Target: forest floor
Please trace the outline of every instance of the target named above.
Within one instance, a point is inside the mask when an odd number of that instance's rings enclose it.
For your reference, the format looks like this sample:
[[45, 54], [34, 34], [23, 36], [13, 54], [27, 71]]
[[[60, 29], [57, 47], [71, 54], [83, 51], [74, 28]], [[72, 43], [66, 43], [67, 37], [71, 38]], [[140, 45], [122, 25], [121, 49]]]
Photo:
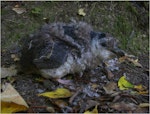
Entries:
[[[148, 113], [149, 111], [149, 106], [143, 106], [144, 103], [149, 103], [149, 91], [145, 94], [139, 92], [135, 94], [133, 89], [125, 90], [121, 91], [117, 85], [118, 81], [123, 75], [127, 75], [127, 80], [134, 85], [141, 85], [145, 87], [145, 91], [149, 89], [149, 26], [149, 2], [76, 2], [11, 2], [7, 2], [3, 1], [1, 4], [1, 64], [2, 67], [9, 67], [11, 59], [11, 53], [6, 53], [8, 49], [10, 50], [13, 46], [19, 39], [36, 31], [39, 27], [45, 23], [45, 19], [49, 20], [49, 22], [70, 22], [71, 17], [72, 18], [78, 21], [84, 21], [92, 25], [94, 29], [98, 31], [110, 33], [120, 41], [120, 48], [129, 54], [135, 55], [142, 67], [138, 67], [129, 62], [124, 62], [119, 65], [119, 70], [113, 72], [114, 76], [110, 78], [108, 75], [103, 72], [101, 68], [92, 69], [91, 71], [85, 71], [82, 77], [78, 76], [77, 74], [71, 75], [66, 76], [65, 79], [72, 79], [72, 85], [68, 85], [60, 84], [52, 80], [45, 79], [38, 75], [31, 75], [19, 74], [16, 76], [9, 78], [2, 78], [2, 84], [5, 82], [10, 82], [27, 103], [29, 105], [29, 109], [24, 112], [60, 112], [65, 113], [69, 112], [76, 113], [80, 112], [81, 114], [87, 110], [91, 110], [97, 105], [97, 109], [99, 113], [123, 113], [121, 112]], [[66, 88], [72, 92], [75, 98], [50, 99], [42, 97], [36, 95], [47, 91], [51, 91], [61, 87]], [[85, 14], [79, 14], [77, 10], [83, 8]], [[50, 110], [46, 109], [50, 106]], [[17, 10], [15, 8], [21, 8]]]

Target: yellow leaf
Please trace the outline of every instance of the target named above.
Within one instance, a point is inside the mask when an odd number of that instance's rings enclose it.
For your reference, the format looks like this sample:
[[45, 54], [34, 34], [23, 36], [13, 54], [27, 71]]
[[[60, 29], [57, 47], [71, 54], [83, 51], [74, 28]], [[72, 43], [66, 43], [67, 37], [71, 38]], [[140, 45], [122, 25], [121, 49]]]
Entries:
[[87, 14], [85, 13], [83, 8], [81, 8], [78, 10], [78, 14], [82, 16], [85, 16]]
[[91, 111], [87, 111], [83, 113], [85, 114], [98, 114], [97, 104], [94, 109]]
[[24, 100], [19, 94], [13, 87], [11, 84], [7, 83], [3, 86], [5, 86], [5, 88], [4, 92], [1, 93], [1, 111], [4, 113], [9, 113], [22, 111], [27, 110], [28, 106], [26, 102]]
[[97, 105], [96, 105], [92, 112], [95, 113], [99, 114], [98, 113]]
[[141, 84], [139, 85], [135, 85], [134, 88], [140, 90], [142, 89], [142, 85]]
[[27, 110], [27, 107], [26, 106], [17, 104], [13, 102], [9, 102], [1, 101], [1, 113], [11, 113], [16, 112], [23, 111]]
[[134, 88], [134, 85], [127, 81], [125, 76], [123, 76], [119, 79], [118, 83], [119, 89], [122, 90], [129, 89], [130, 88]]
[[140, 84], [141, 85], [135, 85], [134, 88], [139, 91], [142, 91], [146, 90], [146, 86], [145, 88], [144, 86]]
[[138, 93], [142, 95], [148, 94], [150, 92], [147, 90], [145, 91], [139, 91]]
[[29, 106], [27, 104], [17, 91], [15, 90], [11, 84], [7, 83], [6, 82], [6, 87], [4, 91], [4, 92], [1, 93], [1, 100], [5, 102], [13, 102], [19, 105], [23, 105], [27, 107]]
[[43, 94], [39, 94], [39, 96], [42, 96], [52, 98], [67, 98], [73, 95], [72, 94], [68, 89], [63, 88], [59, 88], [55, 90], [56, 91], [41, 93]]

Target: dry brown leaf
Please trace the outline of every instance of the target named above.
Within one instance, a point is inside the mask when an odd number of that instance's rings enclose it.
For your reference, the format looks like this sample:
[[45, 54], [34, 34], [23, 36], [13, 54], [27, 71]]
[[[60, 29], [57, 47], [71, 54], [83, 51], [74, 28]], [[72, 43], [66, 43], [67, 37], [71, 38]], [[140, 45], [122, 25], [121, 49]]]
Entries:
[[87, 110], [94, 106], [99, 105], [99, 102], [97, 101], [92, 100], [88, 100], [86, 106], [85, 110]]
[[108, 79], [112, 79], [114, 76], [114, 74], [109, 70], [105, 71], [107, 72], [107, 75]]
[[83, 113], [85, 114], [98, 114], [97, 104], [94, 109], [91, 111], [87, 111]]
[[107, 94], [111, 94], [115, 92], [114, 90], [117, 88], [117, 84], [114, 82], [108, 82], [110, 83], [106, 84], [103, 88]]
[[124, 56], [119, 58], [119, 62], [121, 63], [125, 62], [125, 61], [127, 58], [127, 56]]
[[95, 83], [91, 85], [92, 89], [95, 89], [99, 87], [99, 85]]
[[19, 61], [20, 59], [17, 55], [13, 54], [11, 54], [11, 58], [15, 61]]
[[125, 56], [129, 58], [135, 58], [135, 56], [134, 55], [130, 55], [126, 53], [125, 52]]
[[1, 71], [1, 78], [5, 78], [9, 76], [15, 76], [17, 73], [16, 66], [13, 65], [7, 68], [3, 68], [2, 66]]
[[15, 8], [11, 9], [17, 13], [17, 14], [21, 14], [27, 11], [25, 10], [27, 9], [23, 8], [13, 7]]
[[139, 60], [134, 58], [136, 57], [127, 55], [126, 56], [120, 57], [119, 60], [120, 63], [127, 61], [131, 62], [132, 63], [137, 67], [142, 67], [142, 65], [137, 61]]
[[5, 91], [1, 93], [1, 100], [7, 102], [13, 102], [17, 104], [23, 105], [27, 107], [29, 106], [27, 104], [17, 91], [15, 90], [11, 84], [7, 83], [6, 86], [5, 90], [3, 90]]
[[20, 7], [19, 4], [17, 4], [13, 7], [18, 8]]
[[110, 105], [110, 107], [116, 110], [121, 111], [132, 111], [136, 109], [137, 107], [138, 106], [132, 103], [129, 103], [121, 102], [119, 103], [114, 103]]
[[61, 108], [63, 108], [67, 106], [68, 106], [67, 102], [66, 102], [63, 100], [54, 100], [54, 104]]
[[[13, 87], [11, 84], [7, 83], [6, 87], [4, 91], [4, 92], [1, 93], [1, 98], [2, 104], [3, 102], [1, 109], [2, 107], [3, 112], [8, 112], [6, 111], [10, 112], [12, 112], [16, 111], [14, 112], [22, 111], [26, 110], [28, 107], [27, 103], [24, 101], [24, 100], [19, 94]], [[15, 106], [17, 107], [14, 107]]]
[[143, 112], [147, 112], [147, 108], [143, 108], [139, 107], [137, 109], [132, 112], [138, 114], [143, 114]]
[[146, 107], [148, 108], [150, 105], [149, 103], [141, 103], [140, 102], [139, 107], [143, 108], [147, 108]]
[[126, 59], [131, 62], [137, 67], [142, 67], [142, 66], [138, 61], [138, 59], [134, 59], [136, 60], [129, 58]]
[[46, 110], [51, 113], [55, 113], [55, 109], [52, 107], [47, 107]]

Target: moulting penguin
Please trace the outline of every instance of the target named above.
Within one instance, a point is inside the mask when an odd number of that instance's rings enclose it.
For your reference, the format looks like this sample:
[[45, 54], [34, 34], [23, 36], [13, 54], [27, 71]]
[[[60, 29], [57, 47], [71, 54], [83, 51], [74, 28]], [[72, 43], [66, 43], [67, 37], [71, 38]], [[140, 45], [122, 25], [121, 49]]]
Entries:
[[50, 78], [60, 78], [68, 74], [80, 73], [87, 69], [93, 69], [103, 62], [119, 55], [119, 56], [123, 56], [125, 52], [118, 48], [118, 41], [113, 37], [109, 36], [105, 33], [99, 32], [94, 31], [92, 27], [88, 24], [84, 22], [77, 22], [75, 23], [68, 23], [70, 24], [62, 23], [56, 23], [46, 24], [43, 26], [35, 33], [26, 38], [22, 39], [21, 50], [20, 64], [22, 69], [25, 70], [35, 68], [43, 77]]

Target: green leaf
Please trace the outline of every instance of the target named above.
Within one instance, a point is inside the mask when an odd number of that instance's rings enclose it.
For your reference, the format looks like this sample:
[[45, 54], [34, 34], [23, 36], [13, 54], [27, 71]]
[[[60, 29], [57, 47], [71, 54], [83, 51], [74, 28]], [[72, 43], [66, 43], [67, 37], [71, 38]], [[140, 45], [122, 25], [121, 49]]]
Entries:
[[35, 8], [33, 8], [31, 12], [34, 14], [40, 14], [41, 13], [41, 9], [37, 7]]
[[132, 84], [128, 81], [127, 81], [125, 76], [123, 76], [119, 79], [118, 84], [118, 86], [120, 90], [126, 90], [124, 89], [134, 88], [134, 85]]

